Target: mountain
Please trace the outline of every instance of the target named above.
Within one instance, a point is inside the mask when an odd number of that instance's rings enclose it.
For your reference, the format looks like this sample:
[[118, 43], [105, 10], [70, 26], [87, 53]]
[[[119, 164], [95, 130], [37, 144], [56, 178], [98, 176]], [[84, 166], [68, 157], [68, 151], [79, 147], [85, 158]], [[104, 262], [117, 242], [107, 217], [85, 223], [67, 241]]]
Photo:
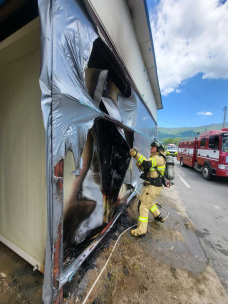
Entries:
[[205, 131], [205, 130], [209, 131], [210, 130], [220, 130], [223, 128], [223, 124], [209, 124], [211, 125], [207, 125], [196, 127], [192, 127], [186, 128], [188, 127], [172, 128], [166, 128], [158, 127], [158, 139], [162, 141], [163, 141], [168, 138], [176, 138], [180, 140], [181, 139], [186, 139], [194, 137], [196, 137], [198, 132], [201, 133]]

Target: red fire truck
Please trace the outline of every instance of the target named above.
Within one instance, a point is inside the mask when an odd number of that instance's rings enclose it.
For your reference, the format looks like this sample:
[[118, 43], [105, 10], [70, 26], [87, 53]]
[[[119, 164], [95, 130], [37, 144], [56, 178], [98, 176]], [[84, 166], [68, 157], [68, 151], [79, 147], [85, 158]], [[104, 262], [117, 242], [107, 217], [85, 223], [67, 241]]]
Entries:
[[186, 165], [190, 167], [194, 167], [198, 171], [202, 172], [203, 178], [207, 180], [211, 179], [212, 176], [219, 176], [228, 177], [228, 129], [223, 129], [218, 131], [217, 130], [202, 132], [198, 137], [193, 140], [182, 141], [179, 143], [177, 159], [182, 167]]

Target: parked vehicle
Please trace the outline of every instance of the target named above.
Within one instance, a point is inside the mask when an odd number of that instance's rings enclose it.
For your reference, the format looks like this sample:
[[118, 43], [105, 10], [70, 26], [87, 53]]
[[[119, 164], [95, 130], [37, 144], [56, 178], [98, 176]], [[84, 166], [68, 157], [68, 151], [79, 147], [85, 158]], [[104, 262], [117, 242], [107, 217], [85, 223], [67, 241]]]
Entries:
[[170, 155], [173, 156], [177, 156], [178, 152], [178, 149], [176, 145], [174, 144], [168, 144], [166, 152], [166, 156]]
[[228, 177], [228, 129], [217, 130], [202, 132], [198, 137], [193, 140], [182, 141], [179, 143], [177, 159], [182, 167], [186, 165], [194, 168], [202, 173], [204, 179], [209, 180], [213, 176], [219, 176]]

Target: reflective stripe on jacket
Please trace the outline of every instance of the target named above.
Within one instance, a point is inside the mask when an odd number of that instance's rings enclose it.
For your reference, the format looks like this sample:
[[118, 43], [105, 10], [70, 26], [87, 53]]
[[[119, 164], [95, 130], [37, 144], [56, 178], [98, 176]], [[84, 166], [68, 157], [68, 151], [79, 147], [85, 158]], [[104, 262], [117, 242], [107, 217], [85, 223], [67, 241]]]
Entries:
[[[164, 176], [165, 170], [165, 159], [161, 156], [159, 152], [153, 153], [149, 159], [147, 159], [142, 155], [138, 152], [135, 158], [140, 165], [145, 168], [143, 164], [144, 161], [148, 162], [149, 161], [151, 162], [151, 166], [149, 169], [148, 177], [155, 178], [160, 176], [157, 171], [157, 170], [162, 174], [160, 175]], [[139, 167], [140, 169], [140, 166]]]

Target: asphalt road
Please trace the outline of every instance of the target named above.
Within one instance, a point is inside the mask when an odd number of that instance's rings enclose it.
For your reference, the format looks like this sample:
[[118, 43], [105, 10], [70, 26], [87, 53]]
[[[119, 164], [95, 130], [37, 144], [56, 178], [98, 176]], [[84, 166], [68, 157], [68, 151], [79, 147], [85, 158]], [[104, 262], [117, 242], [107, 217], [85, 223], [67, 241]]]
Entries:
[[175, 160], [176, 177], [174, 182], [182, 201], [185, 206], [187, 215], [188, 215], [197, 230], [196, 233], [200, 240], [207, 257], [211, 260], [212, 265], [228, 294], [228, 178], [222, 178], [216, 177], [209, 181], [204, 180], [201, 173], [190, 167], [181, 167], [178, 161]]

